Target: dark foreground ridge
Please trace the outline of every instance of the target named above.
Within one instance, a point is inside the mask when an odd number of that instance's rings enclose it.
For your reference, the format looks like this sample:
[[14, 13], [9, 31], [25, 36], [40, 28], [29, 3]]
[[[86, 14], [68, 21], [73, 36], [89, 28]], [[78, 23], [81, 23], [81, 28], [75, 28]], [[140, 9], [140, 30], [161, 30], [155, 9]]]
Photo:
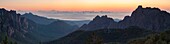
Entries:
[[128, 27], [130, 28], [122, 29], [102, 29], [91, 31], [87, 31], [79, 30], [69, 34], [69, 35], [66, 36], [56, 40], [44, 43], [45, 44], [92, 44], [99, 43], [97, 44], [102, 44], [106, 43], [104, 44], [110, 44], [108, 43], [113, 44], [118, 44], [116, 43], [124, 44], [128, 42], [128, 40], [135, 38], [142, 37], [143, 37], [149, 34], [156, 33], [154, 32], [153, 31], [140, 28], [136, 27]]

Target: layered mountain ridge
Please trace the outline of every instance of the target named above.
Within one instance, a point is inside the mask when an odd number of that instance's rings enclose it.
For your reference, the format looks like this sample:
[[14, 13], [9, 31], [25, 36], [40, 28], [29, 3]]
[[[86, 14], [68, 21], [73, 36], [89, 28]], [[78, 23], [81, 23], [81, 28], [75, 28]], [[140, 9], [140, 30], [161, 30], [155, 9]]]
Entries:
[[170, 14], [168, 12], [158, 9], [160, 8], [157, 8], [153, 7], [155, 8], [148, 7], [144, 8], [140, 5], [139, 5], [136, 10], [132, 12], [131, 16], [125, 16], [123, 20], [118, 22], [116, 22], [111, 18], [110, 18], [105, 15], [106, 16], [103, 16], [99, 17], [101, 16], [96, 16], [89, 24], [85, 24], [80, 28], [78, 29], [90, 31], [93, 29], [93, 30], [100, 29], [106, 29], [104, 28], [113, 29], [118, 28], [122, 29], [132, 26], [137, 26], [141, 28], [144, 28], [150, 30], [159, 31], [163, 31], [168, 28], [170, 27], [170, 19], [169, 21], [170, 17]]
[[75, 25], [79, 27], [83, 25], [84, 24], [86, 24], [91, 21], [89, 20], [75, 21], [66, 20], [58, 19], [48, 18], [41, 16], [36, 15], [30, 12], [28, 13], [26, 13], [21, 16], [24, 17], [35, 22], [35, 23], [45, 25], [49, 25], [49, 24], [54, 22], [57, 21], [62, 21], [68, 24], [75, 26]]
[[38, 24], [48, 25], [49, 24], [55, 21], [60, 20], [58, 19], [50, 19], [45, 17], [34, 15], [33, 13], [29, 12], [30, 13], [26, 13], [21, 16], [24, 17], [33, 21]]

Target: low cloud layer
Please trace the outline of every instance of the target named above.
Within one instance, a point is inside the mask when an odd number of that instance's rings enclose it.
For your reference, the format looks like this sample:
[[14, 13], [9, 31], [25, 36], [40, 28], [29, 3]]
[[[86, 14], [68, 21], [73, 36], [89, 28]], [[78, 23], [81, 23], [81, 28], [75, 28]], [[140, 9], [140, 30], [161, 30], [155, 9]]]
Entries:
[[[125, 15], [126, 16], [131, 14], [131, 12], [98, 12], [88, 11], [84, 12], [86, 11], [82, 12], [75, 12], [61, 11], [57, 11], [53, 10], [51, 11], [35, 11], [31, 13], [41, 16], [44, 16], [50, 18], [60, 19], [65, 20], [91, 20], [97, 15], [101, 15], [99, 16], [106, 15], [107, 15], [112, 18], [117, 19], [123, 19]], [[27, 11], [17, 11], [22, 14], [26, 12]]]

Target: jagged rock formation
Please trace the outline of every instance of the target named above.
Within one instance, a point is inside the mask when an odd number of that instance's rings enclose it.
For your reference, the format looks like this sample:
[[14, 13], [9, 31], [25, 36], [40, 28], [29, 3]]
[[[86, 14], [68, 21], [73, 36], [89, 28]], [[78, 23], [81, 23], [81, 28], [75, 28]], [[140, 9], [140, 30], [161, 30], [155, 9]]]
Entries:
[[96, 18], [88, 24], [83, 25], [80, 29], [85, 30], [89, 30], [93, 29], [97, 30], [95, 29], [110, 28], [126, 28], [130, 26], [138, 26], [138, 27], [147, 29], [157, 31], [163, 31], [168, 28], [170, 27], [170, 19], [169, 21], [170, 17], [170, 14], [168, 12], [160, 10], [159, 8], [155, 8], [155, 7], [153, 8], [149, 7], [143, 8], [140, 4], [136, 10], [132, 12], [131, 16], [125, 16], [123, 20], [119, 22], [112, 21], [111, 18], [106, 17], [102, 16], [103, 17], [96, 16]]
[[[12, 10], [8, 11], [3, 8], [1, 8], [0, 11], [0, 22], [1, 26], [0, 24], [1, 32], [8, 32], [6, 33], [10, 36], [13, 36], [13, 33], [20, 32], [24, 33], [22, 34], [27, 33], [28, 27], [28, 23], [26, 18], [20, 16], [20, 14], [17, 14], [16, 11]], [[24, 36], [24, 35], [23, 34], [23, 36]]]
[[32, 39], [28, 37], [30, 35], [26, 34], [29, 32], [27, 31], [31, 29], [27, 28], [29, 27], [29, 23], [28, 23], [26, 18], [22, 17], [21, 16], [21, 15], [16, 13], [16, 11], [12, 10], [9, 11], [4, 9], [5, 8], [1, 8], [0, 11], [0, 32], [1, 38], [3, 36], [7, 36], [11, 38], [16, 41], [22, 41], [23, 42], [28, 41], [26, 43], [29, 41], [29, 42], [33, 42], [29, 40]]
[[2, 36], [6, 36], [6, 35], [10, 37], [13, 40], [21, 43], [22, 44], [39, 44], [37, 43], [42, 42], [56, 39], [66, 35], [71, 32], [72, 32], [79, 27], [77, 26], [73, 26], [69, 24], [68, 24], [63, 21], [58, 20], [51, 23], [45, 25], [43, 24], [39, 24], [30, 19], [28, 19], [19, 14], [16, 13], [16, 11], [12, 10], [9, 11], [4, 9], [3, 7], [2, 9], [0, 9], [0, 42], [2, 38], [1, 38]]

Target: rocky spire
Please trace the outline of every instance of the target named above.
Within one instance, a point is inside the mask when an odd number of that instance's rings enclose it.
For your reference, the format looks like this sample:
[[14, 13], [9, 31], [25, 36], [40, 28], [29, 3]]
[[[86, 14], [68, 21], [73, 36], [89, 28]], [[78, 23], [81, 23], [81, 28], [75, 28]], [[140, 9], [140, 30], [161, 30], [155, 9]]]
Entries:
[[16, 14], [16, 12], [17, 11], [13, 10], [8, 11], [12, 14]]
[[139, 5], [138, 8], [143, 8], [142, 5]]
[[4, 15], [4, 12], [6, 12], [6, 9], [2, 8], [0, 8], [0, 15]]
[[142, 8], [142, 5], [139, 5], [136, 10], [137, 11], [138, 10], [142, 10], [143, 6]]
[[98, 15], [92, 20], [99, 19], [101, 17]]
[[7, 9], [1, 8], [0, 7], [1, 12], [3, 10], [4, 11]]

